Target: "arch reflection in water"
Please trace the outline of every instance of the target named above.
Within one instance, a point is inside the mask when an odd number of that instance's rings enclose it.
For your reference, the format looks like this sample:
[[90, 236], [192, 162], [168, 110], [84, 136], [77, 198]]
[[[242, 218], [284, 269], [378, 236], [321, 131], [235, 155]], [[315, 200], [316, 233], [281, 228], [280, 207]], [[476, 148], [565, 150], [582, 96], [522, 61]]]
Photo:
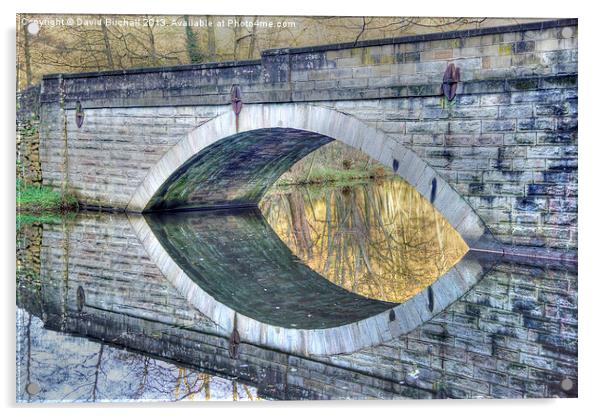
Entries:
[[195, 283], [217, 301], [244, 315], [268, 324], [287, 328], [316, 329], [343, 325], [367, 318], [391, 308], [394, 304], [366, 298], [348, 291], [323, 278], [298, 259], [276, 235], [257, 209], [242, 209], [237, 211], [179, 212], [146, 215], [150, 227], [167, 253]]
[[[388, 341], [430, 319], [462, 295], [481, 275], [483, 268], [468, 255], [454, 265], [466, 251], [466, 246], [437, 215], [424, 199], [419, 198], [409, 205], [409, 210], [403, 208], [411, 194], [383, 188], [382, 194], [365, 188], [345, 191], [340, 195], [356, 193], [356, 201], [336, 214], [349, 226], [348, 218], [357, 218], [350, 224], [364, 224], [364, 237], [353, 236], [344, 227], [333, 231], [332, 235], [338, 235], [341, 258], [356, 245], [358, 250], [354, 263], [361, 259], [365, 267], [377, 273], [354, 280], [353, 284], [320, 272], [324, 269], [298, 251], [296, 256], [271, 228], [258, 210], [153, 213], [131, 217], [130, 221], [154, 263], [158, 265], [165, 277], [196, 307], [226, 331], [237, 329], [244, 341], [302, 354], [331, 354], [354, 351], [360, 348]], [[391, 182], [384, 185], [394, 188], [407, 186], [400, 182]], [[390, 249], [388, 260], [383, 257], [383, 243]], [[383, 210], [388, 213], [379, 222], [378, 210]], [[418, 252], [422, 254], [413, 260], [409, 258]], [[327, 255], [317, 260], [331, 261]], [[380, 200], [370, 207], [370, 200]], [[432, 232], [424, 232], [427, 227], [432, 227]], [[326, 226], [333, 228], [335, 223]]]

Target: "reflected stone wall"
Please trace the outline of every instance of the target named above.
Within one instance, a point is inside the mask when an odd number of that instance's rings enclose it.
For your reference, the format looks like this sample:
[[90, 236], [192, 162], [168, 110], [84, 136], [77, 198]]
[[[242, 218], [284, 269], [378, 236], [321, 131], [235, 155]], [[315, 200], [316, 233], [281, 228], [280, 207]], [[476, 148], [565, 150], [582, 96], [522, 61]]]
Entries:
[[[369, 369], [375, 374], [403, 379], [408, 373], [419, 370], [417, 385], [448, 397], [506, 397], [511, 398], [530, 397], [577, 396], [577, 280], [576, 271], [506, 263], [494, 267], [488, 275], [461, 299], [440, 315], [411, 333], [392, 342], [348, 356], [331, 357], [327, 362], [359, 369]], [[567, 377], [574, 382], [574, 388], [567, 393], [560, 388], [560, 382]]]
[[74, 222], [58, 224], [44, 224], [41, 254], [41, 280], [44, 299], [55, 308], [64, 312], [57, 325], [61, 327], [67, 324], [61, 320], [73, 312], [78, 312], [78, 288], [83, 287], [85, 299], [84, 312], [102, 311], [114, 312], [162, 322], [170, 325], [215, 330], [213, 325], [199, 313], [191, 309], [187, 303], [163, 277], [155, 265], [151, 263], [143, 247], [134, 233], [126, 216], [122, 214], [109, 215], [79, 214]]
[[[257, 386], [261, 395], [280, 398], [307, 398], [324, 399], [378, 397], [532, 397], [577, 396], [577, 272], [557, 267], [500, 263], [464, 296], [441, 314], [409, 334], [394, 341], [346, 355], [301, 357], [265, 349], [258, 345], [241, 344], [238, 360], [230, 359], [227, 335], [192, 308], [174, 290], [150, 261], [123, 215], [81, 215], [73, 224], [44, 224], [41, 239], [41, 291], [36, 291], [32, 285], [19, 285], [18, 304], [42, 318], [47, 328], [85, 336], [226, 376], [235, 376], [245, 383]], [[559, 386], [565, 377], [574, 381], [574, 388], [566, 393]], [[77, 288], [84, 288], [85, 300], [78, 299]], [[77, 302], [84, 304], [80, 313]]]

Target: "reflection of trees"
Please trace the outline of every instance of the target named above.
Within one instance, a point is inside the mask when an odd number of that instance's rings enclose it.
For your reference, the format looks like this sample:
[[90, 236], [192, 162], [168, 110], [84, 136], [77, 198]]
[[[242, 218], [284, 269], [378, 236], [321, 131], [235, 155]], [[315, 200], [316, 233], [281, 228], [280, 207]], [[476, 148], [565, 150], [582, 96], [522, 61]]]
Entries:
[[311, 233], [306, 215], [305, 201], [300, 193], [290, 193], [286, 195], [290, 214], [291, 230], [297, 252], [306, 257], [311, 257], [312, 253], [312, 248]]
[[[167, 401], [194, 400], [253, 400], [258, 396], [255, 389], [234, 381], [211, 375], [139, 354], [115, 348], [107, 344], [93, 342], [44, 329], [41, 320], [19, 307], [17, 317], [17, 369], [18, 401], [39, 402], [49, 401], [60, 402], [84, 402], [138, 400], [163, 400]], [[34, 383], [41, 387], [39, 393], [31, 395], [25, 390], [29, 383]]]
[[430, 284], [460, 259], [467, 249], [462, 239], [436, 210], [408, 184], [400, 180], [392, 180], [378, 184], [364, 184], [351, 187], [316, 190], [309, 188], [300, 188], [284, 193], [273, 192], [264, 199], [261, 206], [268, 221], [291, 250], [311, 267], [333, 282], [347, 289], [372, 298], [398, 302], [407, 299]]

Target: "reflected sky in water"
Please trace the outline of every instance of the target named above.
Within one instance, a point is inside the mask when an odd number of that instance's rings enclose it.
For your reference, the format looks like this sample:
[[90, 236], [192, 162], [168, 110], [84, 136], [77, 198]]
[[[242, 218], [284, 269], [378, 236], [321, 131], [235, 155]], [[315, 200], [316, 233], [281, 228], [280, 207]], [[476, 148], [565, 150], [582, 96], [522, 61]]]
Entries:
[[254, 400], [258, 399], [256, 388], [138, 353], [117, 348], [110, 345], [45, 329], [42, 320], [22, 309], [17, 308], [17, 402], [83, 402], [124, 401], [145, 401]]
[[461, 237], [433, 206], [405, 181], [396, 178], [381, 181], [334, 187], [323, 186], [317, 187], [273, 188], [260, 203], [260, 209], [270, 225], [296, 256], [317, 272], [332, 282], [348, 290], [366, 297], [391, 302], [402, 302], [410, 298], [432, 283], [462, 258], [469, 249]]

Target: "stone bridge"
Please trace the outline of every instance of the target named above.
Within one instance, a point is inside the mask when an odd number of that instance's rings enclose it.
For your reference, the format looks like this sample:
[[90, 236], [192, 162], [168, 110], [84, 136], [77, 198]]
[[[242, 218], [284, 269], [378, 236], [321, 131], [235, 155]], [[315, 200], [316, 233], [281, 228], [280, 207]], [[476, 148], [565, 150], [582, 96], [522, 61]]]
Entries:
[[[254, 206], [269, 186], [296, 161], [328, 142], [336, 139], [358, 149], [392, 169], [429, 199], [474, 249], [561, 258], [577, 256], [577, 19], [567, 19], [500, 27], [299, 48], [266, 50], [258, 60], [89, 73], [46, 75], [40, 86], [22, 95], [39, 116], [40, 158], [43, 184], [74, 192], [84, 206], [136, 212], [172, 209]], [[461, 70], [456, 97], [451, 102], [440, 93], [443, 75], [450, 62]], [[239, 115], [234, 114], [230, 95], [233, 85], [239, 85], [243, 106]]]

